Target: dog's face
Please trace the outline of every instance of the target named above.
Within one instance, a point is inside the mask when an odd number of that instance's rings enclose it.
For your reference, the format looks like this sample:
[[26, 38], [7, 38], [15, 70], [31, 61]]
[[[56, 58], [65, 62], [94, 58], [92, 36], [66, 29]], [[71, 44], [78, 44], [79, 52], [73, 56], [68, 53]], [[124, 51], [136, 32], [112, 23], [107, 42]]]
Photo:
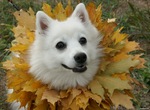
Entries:
[[30, 62], [31, 67], [30, 71], [36, 78], [40, 80], [44, 83], [52, 85], [54, 88], [59, 89], [66, 89], [70, 87], [83, 86], [87, 85], [92, 79], [96, 72], [98, 67], [100, 54], [100, 50], [98, 47], [98, 45], [100, 41], [99, 33], [96, 29], [91, 23], [89, 19], [88, 14], [86, 10], [84, 5], [81, 3], [76, 8], [72, 15], [65, 21], [59, 22], [61, 21], [54, 20], [46, 15], [44, 12], [39, 11], [36, 16], [36, 37], [32, 47], [31, 48], [30, 57], [31, 55]]

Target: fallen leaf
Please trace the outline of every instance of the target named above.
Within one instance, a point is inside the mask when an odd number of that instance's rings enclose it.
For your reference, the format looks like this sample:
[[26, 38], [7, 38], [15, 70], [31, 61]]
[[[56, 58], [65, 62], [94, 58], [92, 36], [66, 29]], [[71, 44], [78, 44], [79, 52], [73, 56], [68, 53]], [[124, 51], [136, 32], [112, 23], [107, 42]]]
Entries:
[[112, 40], [115, 40], [115, 44], [119, 43], [120, 42], [126, 38], [127, 36], [127, 34], [123, 34], [119, 32], [123, 29], [121, 28], [117, 30], [116, 30], [112, 36]]
[[17, 20], [19, 25], [24, 26], [28, 29], [32, 30], [31, 31], [35, 30], [35, 15], [33, 15], [32, 11], [31, 13], [32, 9], [30, 7], [29, 12], [26, 12], [22, 10], [15, 12], [14, 15], [15, 16]]
[[42, 87], [43, 85], [41, 82], [37, 81], [36, 81], [33, 79], [32, 79], [28, 81], [24, 84], [23, 91], [32, 92], [34, 92], [38, 90], [38, 88]]
[[25, 45], [20, 44], [16, 45], [10, 48], [10, 51], [24, 51], [28, 49], [28, 45]]
[[65, 9], [64, 9], [62, 4], [60, 3], [58, 3], [55, 8], [54, 7], [53, 13], [55, 17], [56, 18], [60, 21], [62, 21], [66, 19], [66, 16]]
[[127, 41], [126, 39], [126, 44], [122, 50], [121, 51], [125, 52], [123, 53], [128, 53], [133, 51], [136, 50], [140, 49], [139, 43], [138, 43], [134, 41]]
[[[135, 108], [133, 107], [131, 99], [133, 99], [127, 95], [120, 92], [116, 90], [113, 94], [111, 98], [112, 101], [115, 105], [117, 108], [120, 104], [121, 105], [127, 108], [127, 109], [131, 109]], [[118, 97], [119, 97], [119, 98], [118, 99]]]
[[40, 87], [42, 88], [38, 88], [35, 94], [37, 96], [35, 100], [35, 105], [39, 105], [43, 103], [43, 100], [41, 100], [44, 92], [46, 89], [46, 87]]
[[88, 105], [89, 105], [88, 102], [89, 98], [84, 95], [85, 94], [81, 94], [77, 96], [76, 99], [76, 105], [77, 105], [84, 110], [85, 110]]
[[99, 82], [96, 77], [95, 80], [91, 81], [92, 82], [88, 85], [88, 89], [91, 89], [92, 93], [96, 94], [100, 96], [104, 99], [104, 94], [105, 92], [101, 84], [100, 82], [99, 84]]
[[51, 6], [45, 3], [43, 3], [43, 7], [42, 8], [45, 13], [49, 16], [53, 18], [54, 18], [54, 15], [53, 15]]
[[135, 67], [140, 63], [139, 60], [133, 60], [133, 57], [131, 56], [128, 58], [120, 60], [122, 61], [114, 62], [109, 64], [104, 72], [104, 74], [110, 75], [116, 73], [125, 73], [123, 72], [129, 73], [129, 68], [134, 67]]
[[49, 108], [49, 106], [47, 102], [45, 101], [43, 101], [43, 103], [38, 105], [33, 109], [36, 110], [48, 110]]
[[93, 92], [88, 91], [84, 91], [84, 95], [90, 99], [92, 99], [92, 100], [97, 102], [97, 104], [100, 104], [102, 100], [101, 96], [100, 96], [96, 94], [91, 93]]
[[42, 100], [47, 99], [48, 102], [51, 103], [54, 107], [55, 105], [55, 103], [59, 101], [60, 101], [60, 96], [59, 96], [57, 91], [53, 90], [47, 90], [43, 93]]
[[103, 88], [107, 89], [110, 94], [111, 97], [115, 89], [122, 90], [127, 89], [131, 89], [131, 87], [128, 82], [129, 81], [118, 79], [120, 78], [116, 78], [111, 76], [105, 76], [107, 75], [103, 76], [97, 76], [96, 78], [99, 83], [100, 84], [104, 87]]

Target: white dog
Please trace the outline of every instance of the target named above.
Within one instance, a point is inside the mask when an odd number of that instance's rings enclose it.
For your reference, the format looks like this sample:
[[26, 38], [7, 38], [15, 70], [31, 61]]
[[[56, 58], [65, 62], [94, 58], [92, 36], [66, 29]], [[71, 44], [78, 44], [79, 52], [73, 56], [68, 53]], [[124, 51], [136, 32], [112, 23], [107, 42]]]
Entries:
[[[55, 20], [51, 18], [43, 12], [41, 11], [37, 12], [36, 17], [36, 35], [35, 40], [33, 44], [30, 49], [30, 65], [31, 67], [29, 71], [36, 79], [41, 81], [42, 83], [47, 84], [51, 87], [58, 90], [62, 90], [79, 86], [86, 86], [93, 78], [96, 73], [97, 70], [100, 62], [100, 57], [102, 56], [101, 49], [99, 46], [99, 43], [102, 37], [101, 37], [99, 32], [98, 31], [91, 23], [89, 19], [89, 17], [85, 7], [84, 4], [80, 3], [81, 4], [77, 5], [72, 15], [66, 20], [61, 22], [57, 20]], [[27, 107], [19, 109], [20, 103], [21, 102], [15, 102], [11, 104], [11, 110], [26, 110]], [[12, 90], [8, 92], [12, 92]]]
[[61, 22], [57, 20], [55, 20], [51, 18], [43, 12], [42, 11], [38, 11], [36, 15], [36, 37], [34, 42], [30, 50], [30, 65], [31, 67], [29, 72], [37, 79], [41, 81], [42, 83], [47, 84], [52, 87], [58, 90], [62, 90], [70, 88], [73, 88], [77, 86], [86, 86], [93, 78], [96, 73], [97, 70], [100, 62], [99, 57], [102, 55], [99, 47], [99, 43], [101, 39], [100, 33], [98, 31], [91, 23], [89, 19], [89, 17], [85, 7], [84, 4], [80, 3], [76, 7], [74, 11], [70, 17], [66, 20]]

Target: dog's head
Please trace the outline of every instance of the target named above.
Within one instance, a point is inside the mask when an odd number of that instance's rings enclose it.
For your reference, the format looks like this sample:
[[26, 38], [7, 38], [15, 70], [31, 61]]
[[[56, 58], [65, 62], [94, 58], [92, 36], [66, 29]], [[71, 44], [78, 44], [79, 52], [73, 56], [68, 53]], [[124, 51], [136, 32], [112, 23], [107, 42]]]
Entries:
[[31, 48], [31, 56], [30, 63], [31, 67], [30, 72], [34, 74], [40, 80], [45, 83], [50, 83], [57, 89], [65, 89], [69, 87], [74, 87], [78, 85], [83, 86], [84, 86], [92, 79], [95, 74], [98, 67], [100, 54], [100, 50], [98, 47], [100, 40], [99, 32], [97, 30], [91, 23], [87, 12], [85, 8], [84, 4], [80, 3], [75, 9], [73, 13], [67, 20], [63, 21], [58, 21], [51, 18], [43, 12], [41, 11], [37, 12], [36, 19], [36, 37], [32, 47]]

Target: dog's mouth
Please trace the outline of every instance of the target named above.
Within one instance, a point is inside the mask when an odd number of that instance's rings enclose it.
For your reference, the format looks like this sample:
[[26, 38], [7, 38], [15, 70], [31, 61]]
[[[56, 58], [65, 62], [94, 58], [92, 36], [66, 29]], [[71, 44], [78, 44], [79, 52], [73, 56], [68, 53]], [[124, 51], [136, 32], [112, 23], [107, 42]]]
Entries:
[[87, 69], [86, 65], [79, 65], [73, 68], [71, 68], [67, 66], [64, 64], [61, 65], [66, 69], [69, 69], [73, 71], [74, 72], [82, 73], [83, 72], [87, 70]]

